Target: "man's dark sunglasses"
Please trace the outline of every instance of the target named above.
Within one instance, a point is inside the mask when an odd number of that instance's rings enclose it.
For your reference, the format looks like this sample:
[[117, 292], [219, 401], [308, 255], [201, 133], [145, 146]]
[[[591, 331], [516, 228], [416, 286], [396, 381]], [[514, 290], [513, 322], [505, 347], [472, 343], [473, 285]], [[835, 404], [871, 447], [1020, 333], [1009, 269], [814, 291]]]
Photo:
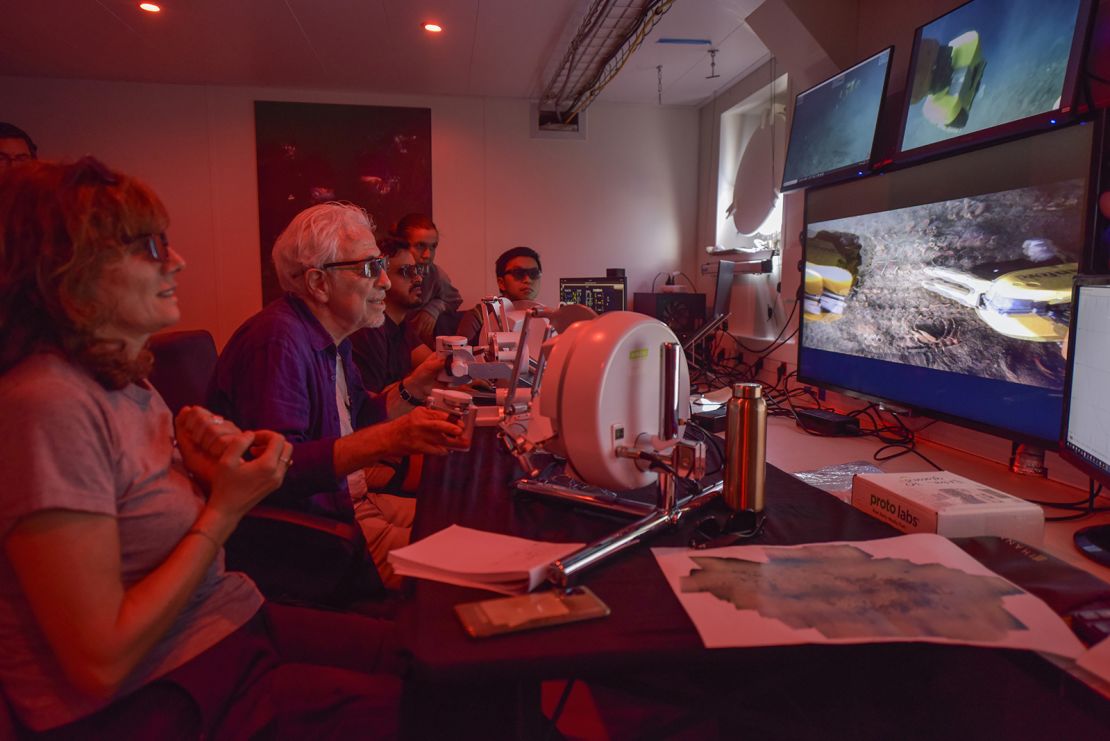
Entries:
[[373, 279], [377, 277], [388, 269], [388, 258], [383, 256], [375, 257], [358, 260], [327, 263], [322, 265], [320, 269], [333, 269], [353, 271], [357, 272], [366, 278]]
[[125, 244], [135, 245], [135, 251], [143, 251], [151, 257], [153, 261], [162, 262], [166, 262], [170, 259], [169, 248], [169, 243], [165, 233], [140, 235], [134, 238], [125, 239]]
[[403, 279], [410, 280], [416, 276], [422, 276], [426, 275], [430, 266], [422, 263], [423, 264], [409, 264], [398, 266], [395, 270], [396, 274]]
[[517, 280], [523, 280], [527, 277], [534, 281], [539, 279], [542, 274], [541, 268], [518, 268], [507, 269], [502, 275], [510, 275]]

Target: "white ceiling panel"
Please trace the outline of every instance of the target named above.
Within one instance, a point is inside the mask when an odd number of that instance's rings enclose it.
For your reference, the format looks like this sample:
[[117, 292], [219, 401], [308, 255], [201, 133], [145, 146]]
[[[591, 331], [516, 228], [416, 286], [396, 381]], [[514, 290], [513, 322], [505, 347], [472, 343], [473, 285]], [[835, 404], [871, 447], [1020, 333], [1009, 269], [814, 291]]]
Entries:
[[[0, 74], [190, 84], [245, 85], [456, 95], [537, 98], [542, 89], [545, 71], [557, 64], [590, 0], [162, 0], [163, 13], [151, 14], [139, 10], [137, 0], [0, 0]], [[648, 104], [656, 101], [656, 64], [664, 65], [664, 105], [694, 105], [702, 102], [768, 53], [742, 21], [761, 0], [678, 0], [600, 99]], [[661, 47], [653, 42], [661, 35], [710, 38], [720, 49], [717, 80], [708, 80], [708, 56], [704, 47]], [[446, 29], [437, 35], [424, 32], [422, 24], [433, 19]]]
[[[769, 52], [743, 20], [764, 0], [676, 0], [623, 69], [599, 96], [599, 100], [614, 102], [658, 102], [658, 65], [662, 66], [663, 85], [662, 100], [664, 105], [698, 105], [711, 98], [713, 94], [731, 84], [769, 57]], [[660, 44], [658, 39], [709, 39], [710, 45]], [[710, 48], [716, 48], [717, 78], [706, 79], [710, 74]]]

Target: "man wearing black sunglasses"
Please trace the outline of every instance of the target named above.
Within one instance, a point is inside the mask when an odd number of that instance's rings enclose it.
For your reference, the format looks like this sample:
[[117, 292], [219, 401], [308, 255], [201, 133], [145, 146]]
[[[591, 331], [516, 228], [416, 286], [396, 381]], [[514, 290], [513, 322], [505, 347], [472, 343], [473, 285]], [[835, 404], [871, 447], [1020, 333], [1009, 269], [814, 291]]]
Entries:
[[[539, 292], [542, 275], [542, 268], [539, 254], [530, 247], [517, 246], [502, 253], [495, 262], [495, 272], [499, 293], [513, 302], [535, 302]], [[474, 345], [480, 333], [482, 325], [482, 316], [479, 306], [475, 307], [464, 314], [457, 327], [456, 334], [467, 338], [469, 344]]]
[[380, 326], [385, 318], [385, 293], [390, 288], [389, 259], [379, 253], [368, 214], [353, 204], [325, 203], [301, 211], [277, 239], [272, 254], [275, 271], [286, 294], [246, 321], [236, 332], [222, 352], [209, 391], [209, 408], [245, 429], [278, 429], [293, 446], [293, 460], [282, 486], [267, 499], [268, 504], [322, 514], [353, 523], [369, 497], [364, 469], [385, 459], [419, 453], [440, 454], [464, 446], [461, 426], [448, 420], [448, 414], [422, 406], [443, 363], [434, 355], [383, 394], [368, 394], [352, 357], [350, 336], [364, 327]]
[[498, 288], [502, 295], [514, 302], [525, 300], [536, 301], [539, 292], [542, 274], [541, 258], [536, 251], [526, 246], [518, 246], [506, 251], [499, 256], [495, 264]]
[[387, 273], [390, 285], [385, 296], [385, 320], [380, 326], [360, 330], [351, 336], [354, 359], [362, 375], [364, 387], [369, 391], [380, 392], [409, 374], [416, 363], [424, 359], [432, 350], [421, 342], [413, 322], [408, 316], [412, 310], [421, 306], [428, 265], [416, 262], [406, 242], [393, 238], [385, 238], [381, 245], [382, 254], [389, 262]]

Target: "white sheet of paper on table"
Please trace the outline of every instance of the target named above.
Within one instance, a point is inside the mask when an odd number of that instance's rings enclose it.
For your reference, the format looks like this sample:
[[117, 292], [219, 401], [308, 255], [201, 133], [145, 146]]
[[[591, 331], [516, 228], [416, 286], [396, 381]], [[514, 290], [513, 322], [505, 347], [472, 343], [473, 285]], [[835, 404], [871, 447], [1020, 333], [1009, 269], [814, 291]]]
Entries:
[[1077, 658], [1077, 665], [1109, 684], [1110, 684], [1110, 638], [1106, 638], [1095, 645]]

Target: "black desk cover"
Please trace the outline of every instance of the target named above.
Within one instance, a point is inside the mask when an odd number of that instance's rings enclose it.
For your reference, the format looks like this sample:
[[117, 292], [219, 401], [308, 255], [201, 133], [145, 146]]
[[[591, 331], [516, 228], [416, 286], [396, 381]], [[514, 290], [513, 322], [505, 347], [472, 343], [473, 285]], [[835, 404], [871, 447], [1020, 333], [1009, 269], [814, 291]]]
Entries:
[[[410, 598], [398, 617], [404, 645], [411, 654], [411, 678], [414, 682], [463, 686], [532, 679], [568, 677], [607, 677], [638, 672], [694, 671], [708, 679], [723, 670], [733, 677], [759, 677], [766, 687], [787, 681], [791, 692], [822, 692], [832, 698], [849, 678], [872, 692], [896, 692], [904, 704], [911, 694], [943, 692], [949, 713], [931, 712], [929, 728], [936, 730], [967, 721], [966, 706], [954, 701], [961, 690], [978, 691], [989, 681], [998, 709], [1009, 705], [1011, 686], [1020, 682], [1021, 692], [1056, 706], [1065, 683], [1083, 697], [1076, 728], [1085, 728], [1093, 711], [1101, 722], [1110, 722], [1104, 703], [1040, 657], [1022, 652], [916, 644], [887, 644], [856, 646], [799, 646], [707, 651], [648, 550], [653, 545], [686, 545], [692, 522], [679, 529], [633, 548], [586, 573], [582, 580], [612, 608], [609, 618], [480, 640], [468, 638], [451, 608], [457, 603], [492, 598], [492, 593], [421, 580], [410, 580]], [[479, 430], [471, 452], [427, 460], [417, 510], [414, 540], [455, 524], [539, 539], [590, 542], [619, 528], [629, 520], [598, 515], [513, 491], [509, 482], [519, 474], [511, 458], [501, 450], [491, 430]], [[768, 465], [766, 493], [768, 521], [762, 534], [748, 543], [793, 544], [834, 540], [863, 540], [895, 536], [899, 532], [778, 469]], [[975, 538], [961, 543], [973, 556], [1047, 600], [1061, 613], [1110, 591], [1103, 582], [1052, 559], [1030, 558], [1031, 549], [994, 538]], [[973, 704], [978, 721], [965, 726], [993, 734], [1005, 726], [996, 715], [983, 712], [991, 701], [985, 695]], [[1011, 713], [1006, 716], [1022, 730], [1030, 730], [1033, 719]], [[1065, 712], [1057, 706], [1053, 718]]]

